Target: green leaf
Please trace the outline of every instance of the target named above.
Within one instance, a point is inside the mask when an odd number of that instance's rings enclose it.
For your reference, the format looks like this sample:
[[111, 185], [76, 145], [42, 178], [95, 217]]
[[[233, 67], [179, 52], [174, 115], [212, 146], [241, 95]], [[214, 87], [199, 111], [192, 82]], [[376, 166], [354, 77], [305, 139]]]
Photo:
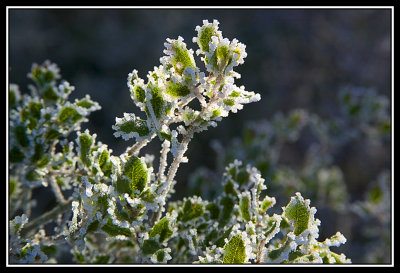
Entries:
[[349, 111], [348, 109], [350, 115], [353, 116], [355, 116], [359, 114], [361, 107], [361, 105], [352, 105], [349, 109]]
[[108, 149], [104, 149], [100, 155], [98, 161], [98, 165], [99, 163], [100, 168], [104, 174], [104, 175], [108, 176], [111, 174], [112, 164], [110, 160], [110, 153], [106, 150]]
[[9, 105], [10, 109], [15, 108], [17, 107], [20, 101], [20, 97], [21, 97], [20, 93], [19, 88], [18, 86], [14, 84], [10, 84], [9, 93]]
[[199, 203], [192, 203], [190, 199], [184, 203], [184, 206], [182, 212], [182, 219], [181, 217], [182, 222], [186, 222], [194, 219], [200, 217], [203, 213], [204, 212], [203, 205]]
[[170, 219], [166, 217], [163, 217], [162, 219], [157, 222], [149, 233], [149, 237], [152, 238], [156, 236], [157, 235], [159, 235], [159, 243], [161, 243], [168, 239], [173, 233], [173, 229], [172, 231], [169, 226], [170, 222]]
[[247, 185], [249, 181], [250, 177], [250, 174], [245, 170], [247, 169], [243, 169], [238, 172], [236, 177], [235, 178], [237, 182], [238, 182], [240, 186]]
[[75, 251], [73, 252], [74, 258], [78, 263], [84, 264], [82, 263], [87, 263], [87, 261], [85, 259], [84, 255], [82, 253]]
[[160, 133], [161, 137], [165, 140], [171, 141], [172, 137], [172, 135], [161, 130]]
[[101, 213], [104, 214], [105, 214], [107, 210], [109, 205], [108, 206], [108, 202], [109, 196], [105, 194], [106, 195], [102, 195], [98, 197], [97, 201], [97, 205], [100, 210]]
[[271, 250], [268, 254], [268, 256], [271, 260], [275, 260], [279, 258], [282, 254], [287, 252], [290, 251], [290, 244], [292, 241], [292, 239], [288, 238], [287, 239], [284, 244], [280, 247], [276, 249]]
[[391, 125], [389, 121], [385, 122], [382, 122], [384, 123], [380, 124], [379, 128], [382, 133], [384, 133], [389, 134], [391, 131]]
[[75, 102], [75, 106], [76, 105], [83, 108], [88, 109], [89, 109], [97, 105], [94, 101], [90, 100], [87, 96], [86, 98], [84, 98]]
[[115, 125], [114, 129], [124, 134], [130, 134], [136, 132], [141, 137], [147, 136], [149, 133], [149, 129], [148, 129], [146, 121], [139, 118], [128, 120], [123, 120], [119, 122]]
[[[160, 119], [170, 110], [171, 106], [169, 102], [164, 101], [163, 97], [161, 93], [161, 89], [157, 86], [151, 86], [151, 93], [152, 97], [150, 100], [151, 105], [153, 109], [155, 117], [158, 119]], [[149, 115], [148, 111], [147, 109], [147, 114]]]
[[381, 188], [380, 188], [378, 184], [377, 186], [373, 188], [369, 191], [367, 195], [368, 195], [367, 200], [371, 201], [371, 203], [375, 204], [380, 202], [382, 199], [384, 195], [384, 194]]
[[172, 97], [177, 98], [183, 97], [188, 95], [189, 93], [190, 95], [190, 90], [187, 86], [182, 84], [183, 83], [176, 82], [178, 83], [169, 82], [166, 91], [166, 93]]
[[36, 162], [38, 168], [42, 169], [43, 168], [50, 162], [50, 158], [46, 156], [45, 156], [41, 158]]
[[243, 240], [241, 235], [234, 235], [225, 246], [224, 249], [226, 253], [225, 254], [223, 258], [223, 263], [228, 264], [242, 264], [245, 262], [246, 258], [245, 244]]
[[140, 194], [139, 198], [146, 202], [151, 203], [153, 203], [155, 198], [155, 196], [151, 193], [150, 189], [148, 189], [144, 191]]
[[43, 95], [43, 99], [48, 102], [55, 102], [59, 97], [57, 93], [57, 91], [55, 91], [56, 87], [51, 85], [47, 85], [44, 90]]
[[142, 103], [144, 103], [146, 97], [145, 96], [145, 90], [140, 86], [139, 85], [135, 85], [133, 89], [133, 94], [136, 100]]
[[160, 249], [159, 243], [156, 240], [152, 239], [146, 239], [148, 240], [144, 240], [143, 244], [142, 249], [141, 249], [143, 253], [147, 255], [155, 253], [156, 251]]
[[211, 38], [214, 34], [215, 36], [215, 29], [213, 25], [204, 28], [201, 32], [199, 36], [198, 43], [199, 48], [204, 52], [208, 52], [209, 50], [209, 43], [211, 40]]
[[79, 155], [82, 162], [86, 167], [88, 167], [92, 165], [91, 154], [91, 148], [93, 144], [93, 139], [90, 135], [86, 133], [83, 133], [79, 135], [78, 140], [80, 149], [79, 151]]
[[[273, 220], [271, 221], [268, 222], [268, 223], [270, 227], [264, 234], [264, 236], [268, 238], [268, 236], [274, 232], [276, 232], [277, 224], [277, 222]], [[279, 227], [278, 228], [279, 230]]]
[[213, 110], [211, 118], [215, 118], [221, 116], [221, 110], [220, 109], [216, 109], [214, 110]]
[[22, 147], [26, 147], [29, 145], [29, 141], [27, 132], [27, 128], [23, 125], [22, 124], [17, 126], [14, 129], [15, 136], [17, 140], [17, 141]]
[[100, 155], [98, 162], [99, 162], [99, 165], [101, 168], [105, 166], [109, 160], [110, 154], [105, 148], [105, 151], [104, 149]]
[[75, 123], [81, 119], [82, 119], [82, 115], [80, 115], [76, 109], [72, 107], [68, 106], [62, 108], [58, 116], [58, 122], [62, 124], [68, 122], [70, 122]]
[[218, 46], [215, 50], [212, 56], [210, 61], [212, 65], [214, 68], [215, 69], [219, 71], [224, 70], [224, 69], [228, 64], [232, 62], [232, 53], [229, 49], [228, 47], [223, 45], [224, 46]]
[[33, 101], [29, 103], [28, 108], [29, 115], [34, 118], [38, 120], [40, 119], [41, 115], [41, 113], [40, 112], [43, 107], [42, 103], [34, 102]]
[[299, 235], [308, 229], [311, 219], [310, 207], [300, 194], [299, 194], [295, 196], [297, 197], [292, 197], [292, 198], [288, 205], [284, 208], [284, 212], [283, 216], [287, 217], [290, 220], [294, 221], [294, 233], [295, 235]]
[[230, 52], [228, 47], [226, 46], [219, 46], [221, 47], [217, 47], [216, 51], [218, 59], [224, 60], [228, 58], [229, 52]]
[[131, 188], [130, 186], [131, 182], [128, 178], [120, 176], [117, 178], [116, 185], [116, 189], [118, 193], [122, 194], [126, 193], [131, 196], [132, 196], [133, 193]]
[[227, 196], [226, 196], [222, 198], [220, 202], [223, 207], [221, 215], [220, 224], [220, 226], [224, 226], [231, 218], [232, 213], [234, 208], [235, 203], [233, 199], [231, 197]]
[[156, 251], [155, 255], [156, 255], [157, 262], [164, 262], [164, 259], [166, 255], [164, 254], [166, 254], [164, 249], [162, 249], [157, 251]]
[[235, 90], [233, 91], [232, 92], [229, 96], [230, 97], [238, 97], [242, 94], [238, 91]]
[[132, 235], [130, 230], [128, 229], [130, 228], [122, 228], [118, 226], [113, 224], [111, 218], [109, 218], [108, 221], [101, 229], [109, 235], [111, 236], [124, 235], [124, 236], [129, 237]]
[[44, 144], [39, 143], [35, 143], [34, 148], [34, 152], [31, 158], [31, 162], [35, 163], [36, 162], [40, 160], [43, 157], [45, 148]]
[[260, 208], [260, 212], [265, 213], [269, 208], [273, 206], [274, 202], [272, 201], [275, 199], [268, 197], [270, 196], [265, 196], [264, 200], [261, 203]]
[[241, 215], [244, 220], [248, 222], [249, 221], [251, 220], [250, 209], [250, 200], [248, 196], [243, 196], [243, 194], [241, 200], [240, 198], [240, 202], [239, 206]]
[[217, 204], [213, 203], [210, 203], [206, 205], [205, 209], [208, 211], [209, 211], [210, 215], [210, 219], [214, 220], [218, 219], [220, 212], [220, 210]]
[[124, 165], [123, 170], [123, 175], [127, 177], [130, 181], [129, 186], [130, 190], [133, 191], [137, 190], [140, 192], [142, 192], [147, 184], [147, 168], [146, 164], [141, 161], [141, 159], [135, 156], [131, 156]]
[[14, 193], [17, 187], [18, 182], [16, 182], [18, 181], [14, 179], [10, 179], [9, 182], [9, 197], [11, 197]]
[[97, 230], [99, 226], [99, 222], [100, 221], [96, 220], [92, 222], [88, 225], [86, 232], [87, 233], [93, 232]]
[[14, 146], [9, 152], [9, 159], [10, 163], [18, 163], [23, 161], [25, 157], [25, 154], [16, 146]]
[[93, 263], [96, 264], [107, 264], [110, 258], [110, 256], [106, 255], [99, 255], [99, 257], [98, 255]]
[[172, 61], [172, 65], [174, 66], [175, 70], [178, 74], [182, 74], [184, 70], [188, 67], [195, 67], [194, 59], [192, 55], [192, 54], [189, 53], [189, 51], [184, 44], [179, 43], [178, 41], [174, 41], [172, 49], [174, 50], [176, 55], [174, 57]]
[[50, 128], [49, 130], [48, 128], [48, 132], [47, 130], [45, 134], [45, 139], [49, 141], [58, 139], [62, 134], [57, 130], [55, 129]]
[[282, 217], [282, 220], [281, 220], [279, 228], [282, 230], [290, 228], [290, 225], [287, 219], [285, 218], [287, 217]]
[[41, 246], [41, 251], [42, 251], [48, 256], [55, 255], [57, 252], [57, 247], [54, 245], [44, 245], [46, 246]]
[[32, 80], [40, 87], [42, 87], [46, 85], [47, 84], [51, 84], [55, 79], [59, 77], [58, 70], [57, 66], [47, 61], [40, 65], [34, 64], [32, 67], [31, 72], [29, 75]]
[[234, 183], [233, 181], [229, 179], [224, 186], [223, 189], [226, 194], [231, 194], [233, 196], [237, 196], [237, 195], [236, 191], [234, 187]]
[[37, 171], [36, 169], [31, 169], [27, 171], [24, 178], [26, 178], [24, 179], [30, 182], [40, 181], [42, 179], [42, 175], [38, 172]]

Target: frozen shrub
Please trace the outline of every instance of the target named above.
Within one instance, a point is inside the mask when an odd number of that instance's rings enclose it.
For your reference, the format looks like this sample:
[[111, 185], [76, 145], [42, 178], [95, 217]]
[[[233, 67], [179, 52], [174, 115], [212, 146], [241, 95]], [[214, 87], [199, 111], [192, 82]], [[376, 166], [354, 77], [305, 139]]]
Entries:
[[[225, 117], [242, 109], [245, 104], [260, 101], [260, 95], [234, 83], [241, 75], [234, 70], [247, 56], [244, 44], [223, 37], [216, 20], [211, 23], [204, 19], [202, 26], [196, 27], [197, 36], [192, 39], [199, 49], [195, 51], [204, 63], [207, 71], [203, 72], [197, 67], [193, 49], [188, 49], [182, 37], [166, 40], [164, 54], [160, 59], [161, 64], [148, 73], [146, 80], [140, 78], [136, 69], [129, 74], [127, 83], [133, 102], [142, 112], [141, 116], [126, 112], [113, 125], [114, 135], [125, 140], [134, 138], [136, 142], [120, 155], [114, 155], [107, 145], [96, 140], [96, 135], [86, 130], [80, 132], [80, 126], [92, 111], [99, 110], [100, 106], [88, 97], [70, 102], [68, 97], [74, 88], [65, 81], [57, 82], [61, 77], [57, 66], [49, 62], [33, 66], [29, 76], [36, 84], [30, 88], [31, 95], [22, 95], [16, 85], [11, 85], [9, 94], [10, 116], [10, 138], [9, 153], [10, 169], [9, 198], [10, 202], [9, 247], [9, 260], [13, 263], [33, 263], [56, 262], [65, 247], [71, 252], [76, 263], [328, 263], [349, 263], [350, 259], [329, 249], [347, 242], [340, 232], [323, 241], [318, 241], [320, 221], [315, 218], [316, 208], [297, 191], [280, 211], [272, 214], [270, 210], [276, 203], [275, 197], [265, 195], [265, 180], [258, 169], [234, 159], [226, 166], [220, 183], [221, 193], [210, 199], [194, 196], [170, 203], [169, 198], [174, 191], [175, 177], [180, 164], [189, 161], [185, 154], [194, 135], [215, 126]], [[50, 187], [59, 203], [51, 210], [31, 220], [32, 190], [38, 187]], [[162, 141], [157, 169], [153, 163], [156, 157], [139, 152], [156, 137]], [[301, 128], [303, 113], [299, 112], [293, 118], [293, 126]], [[47, 235], [43, 225], [51, 222], [55, 223], [54, 232]], [[297, 132], [292, 129], [288, 139], [296, 138]], [[198, 100], [197, 109], [189, 102]], [[73, 193], [66, 199], [67, 189]]]

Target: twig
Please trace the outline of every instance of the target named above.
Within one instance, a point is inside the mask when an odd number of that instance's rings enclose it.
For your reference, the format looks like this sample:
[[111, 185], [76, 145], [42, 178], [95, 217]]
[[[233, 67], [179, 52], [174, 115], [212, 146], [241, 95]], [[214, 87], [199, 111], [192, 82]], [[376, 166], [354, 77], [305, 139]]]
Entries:
[[159, 182], [160, 180], [160, 182], [165, 179], [165, 175], [164, 175], [167, 164], [167, 156], [170, 149], [170, 142], [167, 140], [165, 140], [162, 144], [161, 154], [160, 159], [159, 168], [157, 176]]
[[[165, 201], [167, 193], [171, 190], [172, 183], [180, 164], [182, 161], [185, 152], [187, 151], [189, 142], [193, 137], [194, 133], [198, 130], [197, 123], [201, 118], [202, 116], [214, 102], [214, 101], [218, 99], [218, 95], [214, 95], [218, 92], [214, 92], [210, 100], [206, 106], [203, 106], [201, 111], [197, 117], [191, 123], [186, 131], [181, 142], [181, 148], [178, 152], [178, 155], [174, 159], [169, 169], [166, 180], [167, 185], [162, 192], [161, 195]], [[163, 205], [161, 205], [157, 212], [154, 213], [150, 222], [153, 225], [161, 218]], [[218, 90], [224, 78], [221, 74], [217, 78], [214, 86], [214, 90]]]
[[[182, 161], [183, 156], [187, 149], [190, 141], [193, 136], [194, 132], [193, 126], [189, 128], [193, 130], [188, 130], [186, 134], [184, 136], [181, 143], [182, 147], [183, 148], [179, 150], [178, 154], [174, 159], [169, 169], [166, 180], [167, 185], [164, 189], [161, 194], [161, 195], [165, 200], [167, 194], [170, 190], [172, 183], [180, 164]], [[154, 213], [151, 222], [153, 224], [158, 221], [161, 217], [162, 211], [163, 206], [160, 206], [160, 207], [156, 213]]]
[[258, 251], [256, 261], [257, 264], [261, 262], [262, 254], [262, 250], [264, 247], [265, 241], [266, 243], [266, 238], [262, 240], [261, 240], [258, 246]]
[[139, 153], [139, 151], [151, 141], [156, 135], [157, 134], [153, 134], [149, 139], [145, 139], [140, 142], [135, 143], [135, 144], [127, 149], [126, 152], [129, 156], [134, 154]]
[[50, 185], [53, 191], [58, 202], [62, 203], [66, 202], [66, 201], [62, 192], [59, 186], [55, 180], [52, 176], [49, 176], [49, 179]]
[[26, 236], [31, 232], [37, 229], [41, 226], [55, 219], [60, 214], [64, 212], [71, 207], [71, 204], [74, 198], [70, 198], [64, 202], [59, 203], [56, 207], [31, 221], [26, 224], [23, 228], [20, 233], [22, 238]]

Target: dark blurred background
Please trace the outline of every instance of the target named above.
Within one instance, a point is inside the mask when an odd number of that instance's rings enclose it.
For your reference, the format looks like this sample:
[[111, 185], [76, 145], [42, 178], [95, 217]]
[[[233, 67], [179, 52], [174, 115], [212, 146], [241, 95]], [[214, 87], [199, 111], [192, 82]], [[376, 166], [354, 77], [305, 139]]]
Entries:
[[[278, 111], [285, 113], [294, 108], [302, 108], [322, 116], [334, 115], [337, 111], [337, 94], [343, 86], [350, 85], [376, 88], [379, 93], [391, 97], [391, 10], [387, 9], [10, 9], [9, 14], [9, 82], [19, 84], [21, 90], [28, 92], [26, 86], [31, 83], [26, 76], [33, 62], [40, 63], [47, 59], [58, 64], [63, 78], [76, 87], [71, 99], [83, 97], [86, 93], [102, 105], [102, 110], [92, 113], [89, 123], [84, 124], [82, 129], [89, 128], [90, 132], [97, 134], [97, 139], [108, 145], [118, 156], [133, 140], [126, 142], [113, 136], [112, 126], [115, 122], [115, 117], [122, 117], [124, 112], [138, 112], [131, 100], [126, 82], [128, 74], [134, 69], [139, 70], [139, 76], [146, 80], [147, 72], [160, 64], [166, 38], [175, 38], [182, 36], [188, 47], [196, 51], [197, 47], [192, 42], [192, 37], [196, 35], [195, 27], [202, 24], [202, 19], [218, 19], [223, 36], [231, 40], [235, 38], [246, 45], [247, 57], [244, 64], [236, 69], [242, 76], [237, 85], [244, 85], [246, 90], [260, 93], [262, 98], [260, 102], [245, 106], [243, 110], [224, 119], [217, 127], [197, 135], [192, 142], [187, 153], [190, 162], [182, 165], [178, 172], [177, 180], [184, 186], [190, 173], [200, 165], [213, 168], [215, 155], [210, 146], [210, 141], [215, 138], [223, 143], [240, 136], [246, 121], [271, 118]], [[350, 193], [359, 198], [368, 181], [375, 179], [378, 170], [383, 167], [390, 168], [390, 145], [377, 152], [376, 161], [366, 167], [364, 158], [366, 152], [361, 145], [352, 149], [346, 159], [352, 170], [345, 179]], [[158, 158], [160, 142], [155, 141], [145, 152], [153, 153]], [[371, 177], [357, 178], [358, 169], [371, 168]], [[198, 57], [196, 63], [201, 65]], [[177, 197], [180, 191], [178, 186]]]

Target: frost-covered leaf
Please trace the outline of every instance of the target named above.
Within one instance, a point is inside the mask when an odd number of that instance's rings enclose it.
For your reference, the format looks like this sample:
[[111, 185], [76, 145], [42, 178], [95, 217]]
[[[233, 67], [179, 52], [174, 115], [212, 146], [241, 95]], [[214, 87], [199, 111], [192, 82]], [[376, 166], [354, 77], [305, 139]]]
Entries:
[[190, 198], [185, 201], [182, 209], [181, 214], [178, 218], [179, 219], [183, 222], [191, 221], [192, 220], [201, 216], [204, 212], [203, 204], [201, 203], [201, 199]]
[[275, 248], [273, 248], [269, 249], [266, 255], [267, 257], [266, 262], [280, 263], [288, 259], [289, 259], [289, 254], [295, 249], [297, 245], [293, 236], [288, 236], [284, 241]]
[[149, 101], [150, 102], [146, 104], [146, 112], [147, 112], [149, 116], [155, 115], [155, 118], [158, 120], [163, 118], [171, 108], [171, 104], [165, 100], [162, 94], [162, 89], [156, 85], [150, 84], [150, 91], [151, 97]]
[[79, 99], [81, 100], [76, 99], [74, 104], [77, 106], [78, 106], [87, 110], [88, 111], [95, 111], [100, 109], [101, 108], [98, 103], [92, 100], [91, 99], [89, 95], [86, 95], [85, 98]]
[[179, 98], [187, 96], [191, 92], [189, 88], [185, 85], [181, 83], [175, 83], [169, 82], [167, 86], [166, 93], [170, 96], [175, 98]]
[[111, 172], [112, 168], [112, 163], [110, 159], [110, 153], [107, 149], [103, 149], [105, 150], [102, 150], [98, 158], [98, 163], [100, 168], [104, 175], [109, 176]]
[[32, 79], [37, 85], [39, 87], [43, 87], [50, 84], [54, 83], [55, 81], [61, 77], [59, 73], [60, 70], [56, 64], [51, 62], [47, 60], [42, 65], [34, 64], [32, 66], [31, 71], [28, 75], [28, 77]]
[[212, 202], [211, 202], [206, 205], [205, 210], [209, 212], [210, 219], [214, 220], [218, 219], [220, 213], [220, 209], [218, 205]]
[[24, 180], [31, 183], [34, 182], [41, 182], [44, 174], [38, 170], [33, 168], [31, 168], [26, 171], [24, 176]]
[[[162, 246], [163, 242], [167, 241], [174, 231], [172, 227], [172, 219], [167, 215], [159, 220], [153, 227], [148, 234], [149, 238], [143, 241], [142, 252], [145, 254], [152, 254], [162, 250]], [[162, 256], [156, 257], [153, 256], [153, 260], [155, 257], [157, 260]], [[162, 253], [159, 253], [155, 256], [162, 255]]]
[[135, 137], [137, 141], [145, 138], [150, 136], [150, 130], [148, 126], [146, 121], [141, 119], [133, 114], [125, 113], [123, 118], [116, 118], [116, 124], [111, 127], [117, 132], [113, 132], [115, 137], [121, 137], [125, 140]]
[[78, 133], [78, 141], [77, 139], [78, 145], [78, 153], [81, 161], [84, 165], [84, 166], [88, 167], [92, 165], [92, 159], [91, 150], [93, 143], [94, 145], [96, 135], [95, 134], [92, 136], [90, 135], [88, 130], [86, 130], [85, 133]]
[[260, 212], [265, 213], [270, 207], [274, 206], [276, 202], [275, 198], [267, 196], [265, 196], [260, 205]]
[[19, 163], [23, 161], [25, 157], [25, 155], [21, 150], [19, 147], [15, 146], [11, 148], [8, 155], [9, 155], [9, 159], [10, 163]]
[[141, 159], [135, 156], [131, 156], [125, 164], [123, 170], [123, 174], [131, 180], [131, 186], [132, 190], [139, 190], [141, 193], [145, 187], [147, 183], [148, 176], [147, 171], [147, 167], [145, 163], [143, 163]]
[[129, 237], [132, 235], [130, 230], [128, 229], [130, 228], [122, 228], [117, 225], [113, 224], [112, 220], [113, 219], [109, 218], [107, 223], [106, 224], [102, 226], [101, 230], [107, 233], [108, 235], [113, 236], [123, 235], [124, 236]]
[[148, 172], [146, 164], [138, 157], [133, 155], [125, 159], [126, 160], [123, 165], [121, 176], [119, 176], [116, 182], [116, 188], [119, 193], [127, 193], [130, 195], [135, 194], [135, 192], [139, 192], [139, 193], [143, 191], [147, 184], [148, 178]]
[[225, 254], [223, 258], [223, 263], [230, 264], [241, 264], [245, 262], [246, 258], [246, 250], [245, 243], [241, 235], [239, 234], [234, 236], [233, 236], [225, 246], [224, 249], [226, 253]]
[[246, 192], [241, 195], [239, 206], [241, 215], [244, 220], [248, 222], [249, 220], [250, 222], [252, 214], [251, 216], [250, 208], [251, 204], [250, 195], [248, 192]]
[[58, 116], [58, 122], [63, 125], [64, 125], [67, 123], [71, 123], [73, 124], [77, 122], [83, 118], [83, 117], [77, 108], [71, 105], [72, 106], [66, 106], [61, 109]]
[[232, 219], [232, 215], [234, 208], [235, 203], [234, 199], [228, 196], [226, 196], [221, 199], [220, 204], [222, 206], [222, 210], [220, 216], [220, 226], [223, 226]]
[[19, 89], [19, 86], [15, 84], [10, 84], [9, 89], [9, 105], [10, 109], [16, 109], [19, 104], [20, 104], [21, 100], [21, 93]]
[[194, 68], [196, 67], [193, 55], [193, 51], [186, 48], [186, 44], [183, 42], [183, 38], [179, 36], [177, 40], [169, 39], [164, 44], [166, 48], [164, 52], [168, 56], [161, 58], [161, 62], [165, 65], [168, 70], [172, 66], [177, 74], [183, 75], [184, 70], [188, 67]]
[[143, 253], [149, 255], [147, 254], [152, 254], [156, 252], [156, 251], [160, 249], [160, 246], [157, 240], [153, 239], [148, 239], [143, 242], [142, 251]]
[[294, 234], [299, 235], [309, 228], [310, 223], [312, 214], [309, 205], [309, 200], [304, 200], [302, 196], [298, 192], [295, 197], [292, 197], [289, 203], [284, 209], [283, 215], [287, 218], [294, 223]]
[[27, 129], [22, 123], [14, 128], [14, 134], [17, 141], [20, 146], [25, 147], [29, 147], [27, 146], [31, 143], [30, 142], [28, 135]]
[[221, 36], [221, 32], [218, 29], [219, 22], [216, 20], [213, 21], [213, 23], [209, 23], [208, 20], [204, 20], [202, 26], [197, 26], [196, 29], [197, 33], [198, 31], [197, 37], [192, 38], [194, 43], [195, 41], [198, 45], [200, 50], [196, 53], [198, 54], [202, 53], [207, 52], [210, 50], [209, 45], [212, 39], [210, 38], [213, 36], [217, 36], [217, 37]]
[[164, 217], [156, 223], [149, 233], [149, 237], [152, 238], [156, 237], [157, 234], [158, 236], [158, 242], [161, 243], [168, 239], [173, 233], [173, 231], [170, 226], [171, 224], [170, 220], [171, 221], [168, 217]]
[[169, 248], [163, 248], [165, 249], [160, 249], [155, 252], [152, 256], [151, 258], [152, 262], [157, 263], [165, 263], [172, 258], [169, 254], [171, 251], [171, 249]]

